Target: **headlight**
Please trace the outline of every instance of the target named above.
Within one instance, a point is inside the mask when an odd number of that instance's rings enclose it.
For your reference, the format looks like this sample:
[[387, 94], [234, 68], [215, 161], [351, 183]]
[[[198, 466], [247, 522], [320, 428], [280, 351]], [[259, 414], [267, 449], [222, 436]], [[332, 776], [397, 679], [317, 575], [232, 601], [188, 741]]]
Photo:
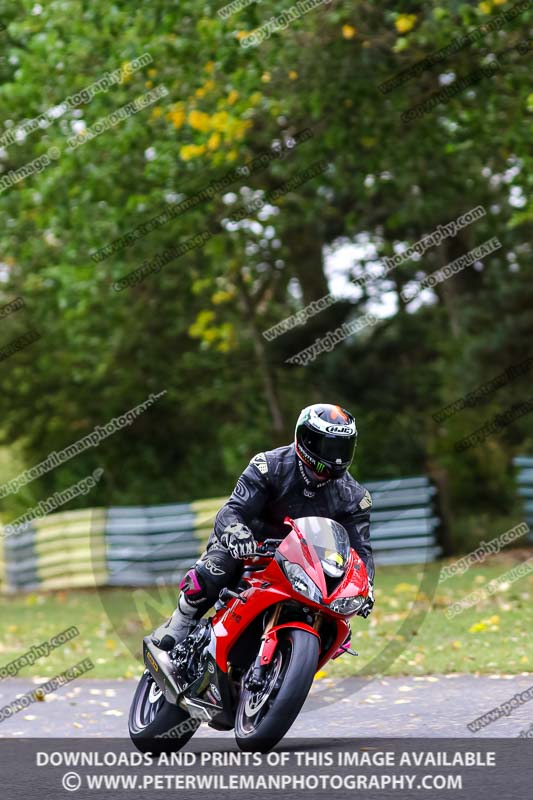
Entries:
[[317, 603], [322, 603], [322, 597], [320, 591], [316, 585], [299, 565], [290, 562], [284, 561], [283, 568], [286, 575], [294, 589], [299, 593], [306, 596], [310, 599]]
[[333, 612], [346, 615], [356, 613], [361, 608], [364, 603], [366, 598], [360, 595], [358, 596], [346, 597], [338, 599], [329, 604], [329, 607]]

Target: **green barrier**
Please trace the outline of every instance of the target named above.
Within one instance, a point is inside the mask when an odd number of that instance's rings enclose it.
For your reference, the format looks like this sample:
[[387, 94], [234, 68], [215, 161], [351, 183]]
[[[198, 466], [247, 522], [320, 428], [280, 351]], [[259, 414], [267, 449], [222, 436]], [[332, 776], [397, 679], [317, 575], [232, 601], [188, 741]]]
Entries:
[[[162, 583], [176, 585], [185, 571], [200, 555], [212, 530], [216, 514], [227, 498], [216, 498], [183, 503], [60, 512], [32, 522], [24, 531], [3, 539], [0, 561], [0, 591], [5, 592], [48, 590], [103, 586], [148, 586]], [[377, 564], [420, 563], [437, 558], [441, 551], [437, 538], [439, 522], [434, 506], [436, 490], [424, 475], [407, 478], [367, 483], [373, 499], [371, 536]]]
[[533, 457], [527, 456], [521, 456], [513, 459], [513, 463], [517, 470], [517, 490], [519, 497], [524, 498], [523, 507], [526, 521], [530, 528], [530, 532], [528, 536], [528, 541], [533, 544]]

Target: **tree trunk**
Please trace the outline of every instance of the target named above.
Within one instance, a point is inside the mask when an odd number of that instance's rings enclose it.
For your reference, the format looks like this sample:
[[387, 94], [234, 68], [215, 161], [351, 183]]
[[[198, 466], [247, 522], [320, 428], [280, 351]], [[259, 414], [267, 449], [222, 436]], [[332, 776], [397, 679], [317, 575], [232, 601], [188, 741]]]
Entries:
[[304, 306], [328, 294], [329, 288], [324, 271], [323, 248], [323, 238], [320, 234], [320, 225], [302, 225], [287, 231], [284, 240], [289, 252], [288, 258], [290, 271], [298, 280], [302, 290]]
[[[463, 328], [461, 316], [461, 297], [473, 282], [467, 272], [473, 268], [469, 266], [462, 271], [445, 280], [436, 287], [436, 291], [447, 311], [450, 322], [451, 333], [455, 339], [461, 335]], [[458, 232], [455, 237], [444, 240], [439, 247], [439, 252], [442, 268], [460, 256], [466, 254], [473, 247], [471, 230], [467, 228]]]
[[240, 294], [243, 304], [247, 321], [250, 328], [265, 392], [265, 396], [270, 410], [274, 432], [280, 439], [284, 437], [286, 433], [273, 370], [268, 360], [265, 344], [261, 332], [257, 329], [254, 302], [240, 272], [237, 279]]

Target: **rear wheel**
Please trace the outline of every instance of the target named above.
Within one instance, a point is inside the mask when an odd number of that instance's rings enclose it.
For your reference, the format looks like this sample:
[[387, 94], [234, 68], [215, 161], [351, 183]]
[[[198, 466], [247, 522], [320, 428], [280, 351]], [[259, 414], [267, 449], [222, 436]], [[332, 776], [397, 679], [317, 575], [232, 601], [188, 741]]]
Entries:
[[[319, 638], [303, 629], [284, 629], [279, 634], [279, 643], [266, 675], [265, 686], [258, 692], [253, 692], [243, 687], [236, 714], [235, 733], [237, 743], [241, 750], [267, 752], [281, 740], [294, 722], [306, 699], [316, 671], [319, 653]], [[243, 679], [243, 686], [246, 678], [253, 668], [252, 666]]]
[[145, 670], [137, 687], [130, 710], [129, 719], [129, 730], [132, 741], [141, 752], [149, 752], [155, 754], [166, 752], [175, 752], [181, 749], [192, 736], [200, 724], [200, 720], [192, 718], [189, 714], [179, 707], [168, 702], [148, 671]]

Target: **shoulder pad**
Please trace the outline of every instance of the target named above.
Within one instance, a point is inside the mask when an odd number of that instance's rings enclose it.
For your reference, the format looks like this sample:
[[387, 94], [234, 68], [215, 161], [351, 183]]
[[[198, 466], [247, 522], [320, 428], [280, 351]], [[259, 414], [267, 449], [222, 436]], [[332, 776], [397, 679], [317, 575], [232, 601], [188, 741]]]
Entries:
[[250, 464], [256, 467], [261, 474], [264, 475], [268, 472], [268, 464], [265, 452], [263, 452], [256, 455], [251, 459]]
[[366, 489], [363, 497], [360, 501], [359, 503], [359, 507], [361, 510], [365, 510], [371, 507], [372, 507], [372, 499], [369, 491], [367, 490]]
[[372, 506], [372, 501], [370, 493], [366, 488], [358, 483], [351, 475], [347, 475], [344, 479], [337, 481], [340, 495], [344, 502], [351, 507], [352, 511], [359, 510], [364, 511]]

